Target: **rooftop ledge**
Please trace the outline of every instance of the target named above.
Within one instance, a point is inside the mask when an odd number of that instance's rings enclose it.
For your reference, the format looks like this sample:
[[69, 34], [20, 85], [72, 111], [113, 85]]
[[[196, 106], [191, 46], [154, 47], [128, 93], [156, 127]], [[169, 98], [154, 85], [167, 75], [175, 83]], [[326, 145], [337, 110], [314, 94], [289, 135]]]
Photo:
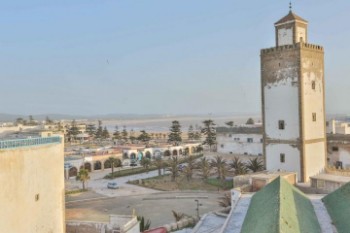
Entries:
[[4, 140], [0, 140], [0, 150], [9, 149], [20, 148], [24, 147], [37, 146], [51, 144], [58, 144], [62, 142], [62, 138], [59, 136], [52, 136], [54, 137], [50, 137], [30, 138], [24, 139]]
[[322, 46], [313, 44], [305, 43], [299, 42], [301, 43], [290, 44], [292, 45], [286, 45], [275, 47], [263, 49], [261, 50], [261, 54], [264, 54], [279, 51], [285, 50], [298, 49], [309, 49], [318, 51], [323, 52], [324, 50], [324, 48]]

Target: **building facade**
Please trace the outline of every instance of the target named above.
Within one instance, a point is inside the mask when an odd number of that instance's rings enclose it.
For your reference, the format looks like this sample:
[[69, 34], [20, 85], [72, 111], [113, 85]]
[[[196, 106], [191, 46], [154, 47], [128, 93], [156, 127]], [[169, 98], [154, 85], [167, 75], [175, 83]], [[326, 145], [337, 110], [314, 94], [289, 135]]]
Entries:
[[64, 160], [64, 147], [62, 137], [58, 137], [35, 138], [21, 139], [0, 141], [0, 181], [2, 188], [0, 195], [1, 204], [0, 213], [1, 218], [0, 225], [1, 232], [49, 233], [65, 233], [65, 223], [64, 180], [64, 172], [63, 168]]
[[261, 50], [261, 81], [263, 124], [264, 128], [263, 139], [263, 152], [265, 156], [266, 168], [272, 170], [292, 171], [297, 173], [299, 182], [308, 182], [310, 176], [315, 175], [323, 171], [326, 163], [327, 148], [326, 144], [324, 86], [324, 51], [321, 46], [308, 44], [308, 22], [291, 11], [275, 24], [276, 47]]

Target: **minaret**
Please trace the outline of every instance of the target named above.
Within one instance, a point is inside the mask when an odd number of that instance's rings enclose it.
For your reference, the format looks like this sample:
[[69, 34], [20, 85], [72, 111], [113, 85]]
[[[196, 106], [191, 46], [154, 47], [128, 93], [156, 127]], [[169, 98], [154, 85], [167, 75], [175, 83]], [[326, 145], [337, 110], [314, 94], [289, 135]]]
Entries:
[[264, 142], [263, 146], [266, 166], [267, 170], [296, 171], [300, 182], [308, 182], [310, 176], [315, 175], [323, 171], [326, 163], [326, 143], [324, 87], [324, 52], [322, 46], [308, 44], [308, 22], [295, 14], [290, 9], [289, 13], [275, 24], [276, 47], [261, 50], [261, 78], [262, 106], [264, 130]]

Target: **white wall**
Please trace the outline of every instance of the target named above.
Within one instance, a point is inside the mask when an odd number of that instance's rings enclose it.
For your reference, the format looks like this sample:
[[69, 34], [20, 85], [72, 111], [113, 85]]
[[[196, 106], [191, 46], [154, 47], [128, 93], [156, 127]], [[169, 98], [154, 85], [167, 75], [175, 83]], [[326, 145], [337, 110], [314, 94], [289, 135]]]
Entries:
[[[281, 171], [285, 171], [296, 172], [298, 176], [298, 180], [302, 179], [301, 178], [300, 173], [300, 152], [298, 148], [294, 146], [292, 146], [288, 144], [268, 144], [270, 145], [266, 145], [266, 165], [267, 170], [277, 171], [279, 168]], [[280, 156], [281, 152], [285, 154], [285, 163], [281, 163], [280, 160]]]
[[320, 143], [306, 144], [304, 149], [305, 151], [305, 170], [306, 174], [305, 175], [306, 179], [305, 182], [308, 182], [310, 176], [313, 176], [319, 174], [324, 171], [325, 166], [326, 164], [325, 143], [323, 142], [318, 142]]
[[[271, 139], [288, 140], [295, 140], [299, 138], [299, 105], [298, 100], [299, 98], [297, 85], [293, 85], [297, 80], [297, 78], [287, 78], [273, 84], [267, 85], [264, 87], [265, 99], [265, 126], [266, 136]], [[279, 120], [285, 120], [285, 130], [279, 130], [278, 125]]]
[[[250, 155], [262, 155], [263, 153], [263, 145], [261, 141], [262, 139], [262, 135], [258, 134], [232, 134], [226, 133], [228, 134], [218, 134], [217, 137], [217, 144], [218, 142], [217, 150], [219, 153], [234, 154], [244, 154], [246, 153]], [[247, 142], [249, 138], [253, 139], [253, 143]]]

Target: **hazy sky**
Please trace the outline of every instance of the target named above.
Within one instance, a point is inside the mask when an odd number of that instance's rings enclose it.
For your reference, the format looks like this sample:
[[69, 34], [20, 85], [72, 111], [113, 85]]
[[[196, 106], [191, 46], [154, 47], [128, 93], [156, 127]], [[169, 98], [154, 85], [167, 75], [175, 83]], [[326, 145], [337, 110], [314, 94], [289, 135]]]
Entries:
[[[227, 0], [57, 0], [0, 0], [0, 112], [5, 113], [33, 114], [46, 113], [85, 114], [128, 113], [150, 114], [155, 113], [173, 114], [198, 113], [260, 113], [260, 49], [274, 46], [274, 23], [288, 13], [288, 0], [253, 0], [249, 1]], [[326, 84], [327, 113], [350, 113], [350, 32], [349, 28], [350, 16], [350, 0], [294, 0], [294, 12], [309, 21], [309, 42], [325, 46]]]

